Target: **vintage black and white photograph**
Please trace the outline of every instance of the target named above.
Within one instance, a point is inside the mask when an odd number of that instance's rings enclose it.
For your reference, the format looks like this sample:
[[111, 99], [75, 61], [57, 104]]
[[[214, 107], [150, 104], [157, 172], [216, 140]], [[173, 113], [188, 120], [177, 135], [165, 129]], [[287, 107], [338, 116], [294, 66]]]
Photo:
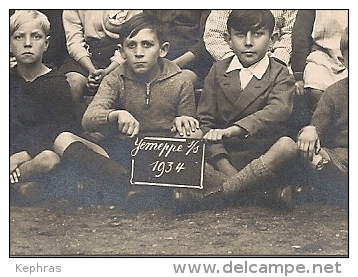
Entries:
[[[349, 9], [300, 9], [294, 10], [244, 9], [158, 9], [126, 10], [10, 9], [9, 128], [10, 132], [9, 257], [306, 257], [349, 258], [348, 98]], [[319, 273], [341, 273], [332, 260], [332, 267], [316, 268]], [[172, 273], [185, 273], [181, 266], [174, 268]]]

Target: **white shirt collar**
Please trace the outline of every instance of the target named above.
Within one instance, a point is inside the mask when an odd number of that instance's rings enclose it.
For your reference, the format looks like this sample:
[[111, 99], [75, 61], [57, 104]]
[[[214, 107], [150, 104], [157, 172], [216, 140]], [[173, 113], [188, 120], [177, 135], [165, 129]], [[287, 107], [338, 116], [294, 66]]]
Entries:
[[[256, 63], [247, 68], [256, 78], [261, 79], [264, 74], [266, 71], [269, 65], [269, 59], [268, 55], [265, 55], [265, 57]], [[244, 68], [242, 64], [240, 62], [236, 55], [235, 55], [230, 63], [227, 70], [226, 69], [226, 73], [228, 73], [234, 70], [239, 70], [243, 68]]]

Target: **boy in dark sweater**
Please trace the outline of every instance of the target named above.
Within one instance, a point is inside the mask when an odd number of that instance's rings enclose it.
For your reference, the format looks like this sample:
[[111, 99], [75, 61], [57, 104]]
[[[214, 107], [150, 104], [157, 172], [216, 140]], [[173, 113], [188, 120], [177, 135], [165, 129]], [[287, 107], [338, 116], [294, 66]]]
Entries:
[[[298, 139], [297, 143], [301, 151], [314, 168], [321, 170], [324, 166], [323, 172], [332, 171], [336, 177], [341, 179], [344, 183], [348, 182], [348, 101], [348, 88], [349, 82], [347, 77], [329, 86], [323, 94], [313, 115], [309, 126], [302, 128], [298, 135]], [[342, 63], [348, 70], [348, 26], [341, 37], [340, 47], [343, 57]]]
[[46, 66], [43, 62], [43, 56], [49, 45], [50, 22], [44, 14], [35, 10], [18, 10], [10, 18], [10, 50], [17, 62], [16, 66], [10, 70], [10, 87], [9, 91], [10, 105], [10, 183], [16, 183], [24, 181], [35, 181], [41, 176], [57, 167], [60, 162], [60, 158], [53, 150], [53, 142], [58, 134], [70, 128], [71, 122], [75, 122], [70, 95], [70, 89], [66, 81], [65, 76], [60, 74], [56, 69]]

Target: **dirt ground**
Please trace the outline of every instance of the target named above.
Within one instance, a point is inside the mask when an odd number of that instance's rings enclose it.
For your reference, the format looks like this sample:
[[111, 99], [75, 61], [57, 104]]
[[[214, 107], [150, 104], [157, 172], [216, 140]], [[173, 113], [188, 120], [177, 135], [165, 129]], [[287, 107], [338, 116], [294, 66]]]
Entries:
[[187, 211], [179, 210], [169, 200], [166, 204], [150, 203], [146, 207], [132, 203], [132, 208], [106, 200], [97, 201], [87, 195], [87, 199], [76, 203], [65, 198], [43, 202], [35, 206], [23, 205], [12, 203], [10, 207], [10, 257], [35, 256], [179, 256], [265, 256], [348, 256], [349, 227], [347, 202], [337, 201], [327, 198], [317, 200], [314, 192], [295, 196], [295, 207], [293, 211], [286, 212], [259, 201], [245, 201], [238, 203], [222, 203], [208, 207], [202, 207]]

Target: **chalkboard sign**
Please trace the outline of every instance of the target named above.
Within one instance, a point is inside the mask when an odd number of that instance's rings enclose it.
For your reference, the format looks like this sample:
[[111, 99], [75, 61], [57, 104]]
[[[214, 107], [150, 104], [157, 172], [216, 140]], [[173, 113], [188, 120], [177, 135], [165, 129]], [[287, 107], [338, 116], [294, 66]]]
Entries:
[[205, 143], [201, 140], [196, 139], [176, 138], [145, 137], [143, 138], [136, 138], [131, 153], [131, 163], [132, 167], [130, 183], [134, 185], [148, 185], [161, 186], [186, 187], [203, 189], [203, 179], [205, 151]]

